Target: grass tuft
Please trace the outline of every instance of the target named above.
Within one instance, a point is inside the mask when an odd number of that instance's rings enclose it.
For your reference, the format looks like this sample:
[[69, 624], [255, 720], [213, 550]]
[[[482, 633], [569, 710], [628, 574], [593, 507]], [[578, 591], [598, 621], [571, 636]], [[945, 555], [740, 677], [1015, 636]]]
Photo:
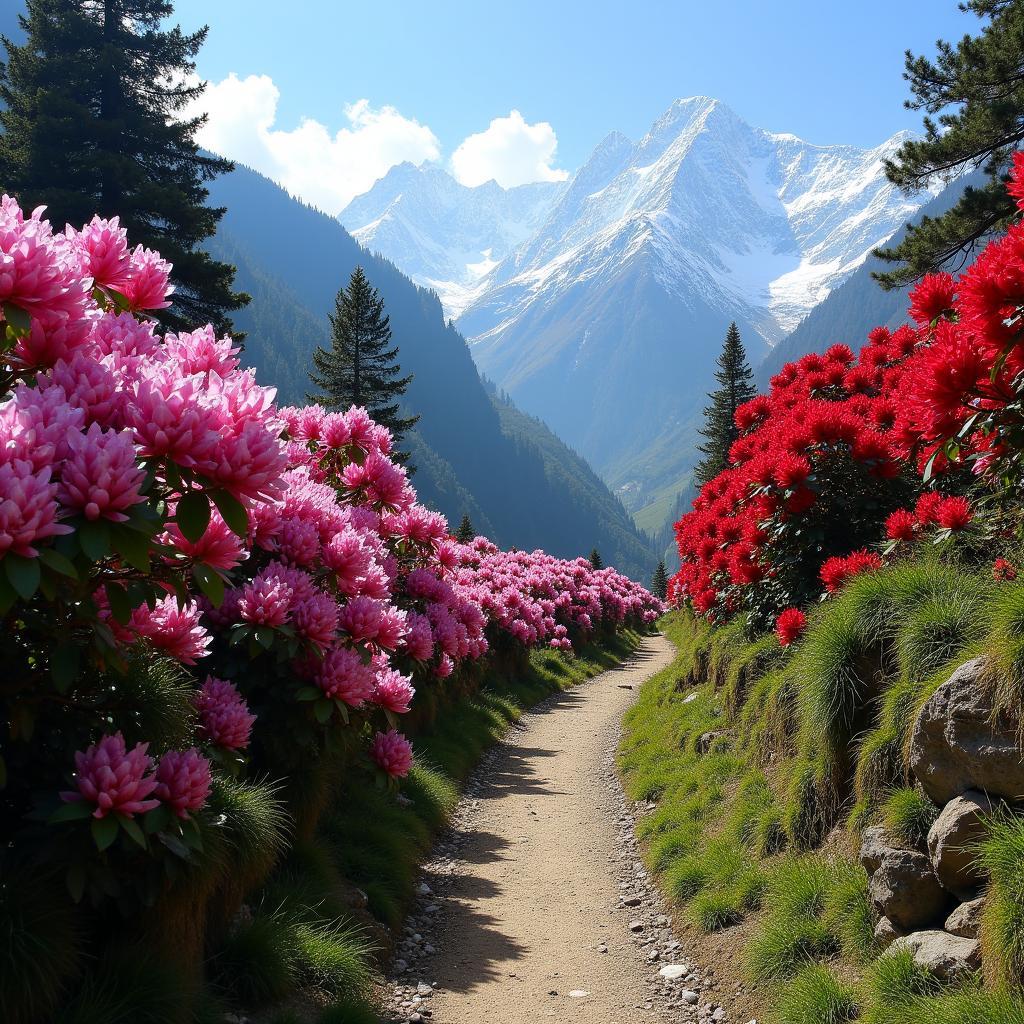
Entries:
[[805, 967], [782, 989], [775, 1007], [774, 1020], [779, 1024], [838, 1024], [857, 1019], [860, 1009], [855, 992], [840, 980], [829, 967], [815, 964]]

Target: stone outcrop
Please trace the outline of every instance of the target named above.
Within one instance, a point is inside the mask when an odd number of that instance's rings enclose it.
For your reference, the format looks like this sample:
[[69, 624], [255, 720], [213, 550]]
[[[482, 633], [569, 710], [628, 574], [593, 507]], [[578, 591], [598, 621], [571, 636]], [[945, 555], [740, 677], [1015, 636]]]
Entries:
[[941, 806], [968, 790], [977, 790], [1012, 801], [1024, 799], [1024, 762], [1018, 734], [1019, 722], [1006, 718], [995, 721], [989, 689], [984, 680], [985, 660], [978, 657], [961, 665], [924, 705], [913, 728], [910, 753], [911, 768], [929, 797]]
[[872, 905], [879, 917], [886, 917], [896, 929], [906, 932], [934, 923], [944, 917], [949, 898], [932, 870], [931, 862], [927, 856], [917, 851], [889, 848], [884, 853], [870, 879], [869, 894]]
[[983, 898], [978, 898], [961, 904], [947, 918], [944, 927], [945, 931], [959, 937], [978, 939], [980, 932], [982, 914], [985, 902]]
[[969, 791], [948, 801], [928, 833], [928, 848], [933, 870], [943, 886], [961, 899], [970, 900], [984, 878], [976, 864], [976, 845], [986, 834], [986, 820], [992, 812], [991, 803], [983, 792]]
[[887, 955], [903, 950], [909, 950], [918, 966], [922, 967], [941, 980], [953, 982], [963, 979], [981, 966], [980, 947], [977, 940], [958, 936], [939, 930], [928, 930], [914, 933], [895, 939], [888, 948]]

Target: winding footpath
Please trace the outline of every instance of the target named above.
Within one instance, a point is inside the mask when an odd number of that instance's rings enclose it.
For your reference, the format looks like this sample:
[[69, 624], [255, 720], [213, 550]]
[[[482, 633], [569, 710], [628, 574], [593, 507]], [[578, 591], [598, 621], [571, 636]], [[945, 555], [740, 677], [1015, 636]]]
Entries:
[[636, 1021], [718, 1021], [747, 1024], [748, 1017], [732, 1018], [712, 972], [690, 965], [639, 859], [633, 834], [634, 816], [622, 793], [613, 763], [623, 715], [645, 680], [668, 665], [676, 652], [661, 635], [648, 638], [629, 661], [543, 703], [485, 757], [469, 784], [451, 827], [425, 868], [418, 901], [408, 921], [390, 979], [393, 1020], [445, 1024], [528, 1024], [550, 1018], [599, 1024], [629, 1024]]

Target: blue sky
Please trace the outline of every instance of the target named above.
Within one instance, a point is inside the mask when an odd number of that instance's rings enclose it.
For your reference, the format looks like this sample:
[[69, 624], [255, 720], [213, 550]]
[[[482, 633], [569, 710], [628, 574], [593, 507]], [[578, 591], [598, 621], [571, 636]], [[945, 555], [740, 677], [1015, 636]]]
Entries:
[[[237, 85], [211, 97], [214, 118], [229, 121], [207, 140], [265, 171], [325, 208], [336, 206], [398, 158], [433, 159], [447, 167], [467, 136], [479, 136], [457, 169], [468, 185], [490, 170], [507, 184], [574, 171], [603, 136], [616, 128], [637, 139], [675, 97], [702, 94], [719, 97], [755, 126], [794, 133], [812, 142], [875, 145], [899, 129], [918, 127], [921, 115], [903, 110], [902, 51], [932, 52], [935, 38], [957, 38], [978, 22], [958, 11], [954, 0], [862, 0], [858, 3], [736, 0], [631, 0], [521, 0], [501, 5], [460, 0], [351, 2], [254, 0], [178, 0], [177, 17], [187, 29], [208, 22], [211, 32], [198, 64], [201, 75], [216, 84], [234, 74]], [[244, 117], [263, 125], [261, 139], [245, 139]], [[334, 189], [316, 185], [327, 178], [338, 179]], [[493, 119], [505, 119], [488, 135]]]

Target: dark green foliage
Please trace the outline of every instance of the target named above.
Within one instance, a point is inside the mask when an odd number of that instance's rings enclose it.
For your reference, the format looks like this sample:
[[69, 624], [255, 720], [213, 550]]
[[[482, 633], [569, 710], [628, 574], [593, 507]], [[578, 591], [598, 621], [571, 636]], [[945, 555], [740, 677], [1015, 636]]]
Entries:
[[886, 167], [888, 179], [908, 192], [919, 191], [936, 176], [949, 178], [963, 171], [982, 168], [988, 179], [981, 187], [968, 187], [954, 207], [938, 218], [926, 218], [908, 230], [906, 238], [894, 248], [877, 252], [882, 259], [902, 265], [877, 277], [885, 287], [899, 287], [952, 261], [964, 264], [981, 241], [1007, 225], [1015, 211], [1015, 202], [1005, 191], [1005, 181], [1011, 155], [1024, 139], [1024, 83], [1020, 71], [1024, 58], [1024, 5], [1006, 0], [968, 0], [962, 6], [983, 20], [981, 31], [954, 44], [938, 40], [935, 60], [907, 53], [905, 76], [913, 93], [907, 108], [924, 112], [924, 138], [907, 140]]
[[698, 431], [705, 439], [705, 443], [697, 446], [704, 456], [694, 471], [694, 479], [699, 486], [707, 483], [726, 468], [729, 450], [739, 434], [734, 421], [736, 409], [756, 395], [757, 390], [753, 382], [753, 374], [737, 327], [734, 321], [729, 327], [717, 365], [715, 376], [719, 388], [708, 395], [712, 403], [704, 410], [704, 426]]
[[189, 981], [174, 965], [137, 946], [108, 952], [92, 969], [77, 992], [61, 1004], [57, 1012], [47, 1020], [47, 1024], [180, 1024], [188, 1019], [192, 993]]
[[658, 563], [652, 578], [651, 589], [652, 593], [661, 600], [665, 600], [667, 595], [668, 583], [668, 575], [663, 558]]
[[470, 543], [476, 535], [473, 525], [468, 514], [464, 514], [454, 538], [460, 543], [465, 544]]
[[981, 843], [978, 858], [985, 872], [991, 879], [983, 920], [982, 937], [983, 961], [986, 973], [992, 979], [1019, 986], [1024, 975], [1024, 818], [1007, 815], [993, 820], [989, 836]]
[[[400, 446], [403, 435], [415, 425], [420, 416], [401, 416], [399, 404], [413, 378], [411, 374], [403, 378], [397, 361], [398, 347], [389, 347], [392, 336], [389, 318], [384, 311], [384, 303], [379, 293], [369, 282], [361, 266], [356, 266], [347, 286], [337, 292], [334, 312], [328, 315], [332, 330], [330, 350], [319, 346], [313, 354], [314, 370], [310, 372], [311, 382], [323, 392], [310, 398], [328, 408], [346, 410], [351, 406], [363, 406], [376, 423], [386, 426], [392, 433], [396, 447]], [[404, 461], [408, 453], [396, 453]]]
[[0, 863], [0, 984], [0, 1020], [14, 1024], [43, 1019], [55, 1010], [67, 984], [79, 972], [82, 935], [77, 912], [68, 899], [61, 877]]
[[604, 564], [601, 555], [596, 547], [590, 551], [589, 559], [591, 566], [596, 570], [604, 569]]
[[4, 38], [8, 59], [0, 69], [0, 182], [27, 210], [43, 203], [54, 225], [82, 225], [96, 213], [106, 217], [118, 216], [132, 243], [156, 249], [175, 266], [173, 307], [160, 313], [160, 320], [175, 328], [190, 329], [210, 321], [220, 330], [230, 330], [229, 313], [244, 304], [248, 297], [232, 291], [233, 266], [213, 260], [202, 245], [215, 231], [224, 209], [208, 206], [206, 182], [232, 169], [231, 162], [200, 152], [193, 138], [203, 119], [179, 117], [205, 87], [194, 77], [195, 57], [206, 36], [206, 28], [189, 35], [166, 25], [174, 10], [168, 0], [105, 0], [101, 5], [80, 0], [28, 0], [21, 24], [28, 39], [20, 46]]

